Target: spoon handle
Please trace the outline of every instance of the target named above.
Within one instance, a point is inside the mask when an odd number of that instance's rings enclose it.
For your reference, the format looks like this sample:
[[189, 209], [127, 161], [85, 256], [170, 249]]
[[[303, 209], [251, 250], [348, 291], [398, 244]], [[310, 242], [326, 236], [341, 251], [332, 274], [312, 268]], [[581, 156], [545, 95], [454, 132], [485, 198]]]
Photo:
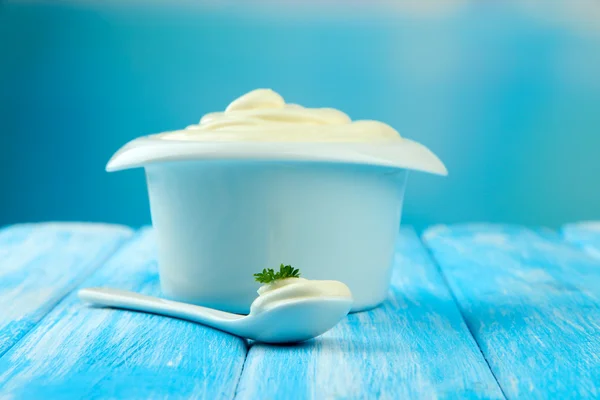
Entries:
[[126, 309], [151, 313], [183, 319], [196, 322], [235, 334], [231, 329], [231, 323], [244, 317], [243, 315], [234, 314], [213, 309], [179, 302], [159, 298], [122, 290], [109, 288], [86, 288], [80, 290], [78, 294], [81, 300], [88, 302], [94, 305], [108, 307]]

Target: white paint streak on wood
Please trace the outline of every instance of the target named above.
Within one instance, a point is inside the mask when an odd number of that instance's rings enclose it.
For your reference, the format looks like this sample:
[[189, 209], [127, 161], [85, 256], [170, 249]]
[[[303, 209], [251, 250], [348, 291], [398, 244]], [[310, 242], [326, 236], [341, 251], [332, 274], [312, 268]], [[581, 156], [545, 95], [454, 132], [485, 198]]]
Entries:
[[389, 298], [383, 306], [371, 311], [351, 315], [331, 331], [313, 341], [294, 347], [278, 347], [254, 345], [250, 348], [236, 397], [240, 399], [272, 398], [345, 399], [377, 398], [381, 399], [502, 398], [502, 394], [466, 326], [444, 282], [413, 231], [403, 229], [397, 250]]
[[[600, 317], [600, 262], [572, 244], [565, 243], [559, 235], [548, 230], [531, 230], [520, 227], [499, 225], [459, 225], [426, 232], [423, 236], [445, 276], [459, 304], [467, 322], [504, 392], [510, 398], [565, 398], [596, 397], [600, 391], [600, 330], [598, 324]], [[583, 234], [569, 229], [568, 234], [573, 241], [582, 239]], [[495, 240], [481, 240], [482, 235], [494, 235]]]
[[132, 234], [131, 230], [121, 226], [101, 224], [44, 223], [9, 226], [0, 231], [0, 314], [0, 357], [24, 335], [74, 287], [113, 253], [122, 242]]
[[[152, 315], [117, 310], [92, 308], [80, 303], [74, 292], [61, 302], [24, 338], [0, 359], [0, 391], [5, 398], [116, 398], [153, 399], [158, 398], [193, 399], [199, 398], [216, 399], [229, 399], [233, 397], [246, 353], [246, 343], [241, 339], [189, 322]], [[155, 295], [159, 294], [154, 237], [151, 230], [145, 230], [124, 246], [103, 266], [96, 271], [82, 286], [109, 286]], [[45, 267], [59, 269], [61, 264], [49, 263]], [[81, 242], [82, 252], [86, 253], [86, 244]]]

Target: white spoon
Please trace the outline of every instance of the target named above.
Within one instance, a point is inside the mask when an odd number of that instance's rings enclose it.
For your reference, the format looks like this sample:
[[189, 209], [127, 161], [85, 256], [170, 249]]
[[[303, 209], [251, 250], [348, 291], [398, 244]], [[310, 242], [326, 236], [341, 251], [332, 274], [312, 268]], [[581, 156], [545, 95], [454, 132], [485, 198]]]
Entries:
[[279, 301], [270, 308], [266, 310], [258, 312], [251, 311], [250, 315], [240, 315], [221, 311], [209, 308], [143, 295], [137, 293], [107, 288], [86, 288], [78, 292], [79, 298], [94, 305], [126, 309], [151, 313], [188, 320], [203, 324], [229, 333], [237, 336], [267, 343], [291, 343], [304, 341], [320, 335], [329, 330], [347, 315], [352, 305], [352, 298], [341, 296], [297, 298]]

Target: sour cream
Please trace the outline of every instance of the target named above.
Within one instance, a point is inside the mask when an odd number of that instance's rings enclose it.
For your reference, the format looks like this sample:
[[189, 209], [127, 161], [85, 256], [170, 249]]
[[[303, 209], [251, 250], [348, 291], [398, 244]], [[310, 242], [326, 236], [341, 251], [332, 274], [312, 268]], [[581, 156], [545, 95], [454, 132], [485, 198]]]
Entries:
[[259, 297], [255, 299], [251, 306], [251, 313], [256, 314], [271, 309], [281, 303], [291, 300], [334, 297], [340, 297], [352, 299], [352, 295], [350, 290], [346, 285], [341, 282], [332, 280], [310, 280], [303, 278], [287, 278], [262, 286], [258, 289]]
[[215, 112], [204, 115], [198, 124], [189, 126], [183, 130], [164, 133], [158, 135], [161, 139], [215, 142], [323, 142], [399, 142], [403, 141], [398, 132], [388, 125], [378, 121], [366, 120], [352, 121], [344, 112], [331, 108], [308, 108], [295, 104], [287, 104], [279, 94], [269, 89], [256, 89], [236, 99], [222, 112]]

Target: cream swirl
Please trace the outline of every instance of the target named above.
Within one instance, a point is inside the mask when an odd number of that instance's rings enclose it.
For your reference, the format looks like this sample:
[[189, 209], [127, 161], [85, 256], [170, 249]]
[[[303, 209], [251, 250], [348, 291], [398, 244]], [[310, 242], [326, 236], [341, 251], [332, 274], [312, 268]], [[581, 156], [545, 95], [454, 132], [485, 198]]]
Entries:
[[292, 142], [359, 142], [402, 141], [400, 134], [388, 125], [381, 122], [368, 120], [353, 121], [343, 112], [330, 108], [306, 108], [296, 104], [287, 104], [279, 94], [269, 89], [256, 89], [234, 100], [224, 111], [205, 114], [197, 125], [188, 126], [185, 130], [169, 132], [158, 135], [161, 139], [216, 142], [233, 141]]
[[259, 296], [251, 305], [251, 313], [256, 314], [270, 309], [284, 302], [292, 300], [296, 300], [318, 298], [326, 298], [339, 297], [352, 299], [352, 295], [349, 288], [343, 282], [328, 280], [310, 280], [303, 278], [287, 278], [262, 286], [258, 289]]

